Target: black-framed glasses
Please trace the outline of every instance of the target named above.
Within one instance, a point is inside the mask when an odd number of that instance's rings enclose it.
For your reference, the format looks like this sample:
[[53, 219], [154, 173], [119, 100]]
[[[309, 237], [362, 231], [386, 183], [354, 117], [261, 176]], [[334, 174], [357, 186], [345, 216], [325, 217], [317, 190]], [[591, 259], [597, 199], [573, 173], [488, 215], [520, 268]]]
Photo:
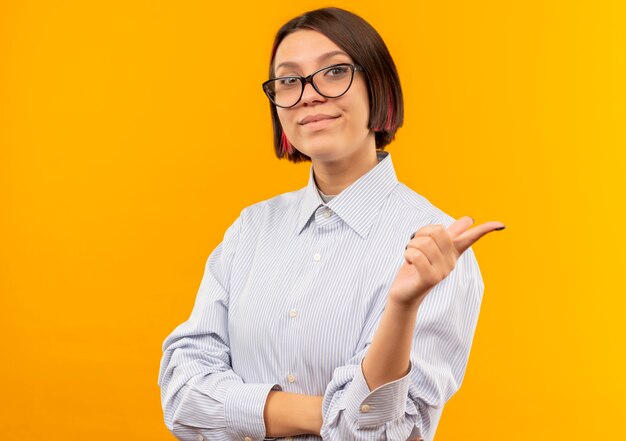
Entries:
[[321, 95], [327, 98], [336, 98], [341, 96], [348, 91], [353, 81], [355, 71], [365, 71], [360, 65], [347, 63], [339, 63], [319, 69], [306, 77], [296, 76], [286, 76], [275, 78], [265, 81], [262, 85], [264, 91], [272, 103], [279, 107], [286, 108], [293, 107], [300, 101], [307, 83], [311, 83], [312, 87]]

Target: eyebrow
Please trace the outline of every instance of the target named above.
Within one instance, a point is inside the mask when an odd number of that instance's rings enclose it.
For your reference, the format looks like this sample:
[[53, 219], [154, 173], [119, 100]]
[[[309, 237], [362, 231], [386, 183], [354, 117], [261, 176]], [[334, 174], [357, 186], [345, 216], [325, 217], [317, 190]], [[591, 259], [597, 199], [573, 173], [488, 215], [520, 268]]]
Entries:
[[[343, 51], [339, 50], [333, 50], [335, 51], [328, 52], [318, 57], [317, 60], [319, 62], [330, 57], [341, 54], [344, 55], [349, 56], [348, 54]], [[275, 71], [277, 71], [282, 67], [296, 67], [300, 66], [296, 63], [292, 62], [284, 62], [280, 64], [276, 67]]]

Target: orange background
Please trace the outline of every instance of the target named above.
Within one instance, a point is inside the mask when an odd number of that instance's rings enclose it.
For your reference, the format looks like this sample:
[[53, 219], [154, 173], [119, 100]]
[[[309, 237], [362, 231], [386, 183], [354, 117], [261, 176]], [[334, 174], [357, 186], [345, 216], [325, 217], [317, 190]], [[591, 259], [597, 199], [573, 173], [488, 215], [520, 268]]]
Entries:
[[[43, 437], [48, 440], [173, 440], [163, 423], [157, 379], [163, 339], [190, 314], [207, 257], [244, 206], [305, 186], [310, 165], [276, 160], [272, 149], [269, 107], [260, 85], [266, 78], [273, 35], [285, 21], [306, 10], [329, 5], [312, 1], [237, 2], [69, 1], [3, 1], [0, 6], [0, 333], [2, 337], [0, 439], [10, 441]], [[390, 147], [399, 179], [455, 218], [469, 214], [479, 222], [502, 220], [508, 229], [487, 235], [474, 246], [487, 288], [464, 383], [445, 408], [435, 440], [626, 440], [626, 342], [624, 206], [626, 131], [626, 5], [621, 1], [552, 1], [402, 2], [334, 1], [364, 17], [382, 34], [396, 62], [405, 94], [405, 124]]]

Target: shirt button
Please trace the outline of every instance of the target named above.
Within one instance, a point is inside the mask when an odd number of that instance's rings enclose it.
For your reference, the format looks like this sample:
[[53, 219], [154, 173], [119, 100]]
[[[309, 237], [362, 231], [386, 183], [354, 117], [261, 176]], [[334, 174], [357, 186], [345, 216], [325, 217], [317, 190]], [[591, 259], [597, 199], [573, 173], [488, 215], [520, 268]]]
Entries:
[[296, 310], [295, 309], [291, 309], [289, 312], [289, 316], [292, 318], [295, 318], [298, 314]]
[[370, 410], [370, 406], [366, 404], [365, 404], [363, 405], [362, 405], [360, 409], [362, 411], [360, 412], [366, 413]]
[[296, 380], [295, 375], [291, 374], [288, 375], [288, 380], [290, 383], [294, 383]]
[[321, 259], [321, 255], [318, 253], [314, 255], [313, 258], [315, 261], [319, 261]]
[[331, 211], [328, 209], [327, 209], [323, 211], [323, 217], [327, 218], [331, 216]]
[[204, 438], [202, 434], [198, 434], [197, 437], [198, 441], [204, 441]]
[[244, 438], [244, 441], [252, 441], [252, 438], [247, 436]]

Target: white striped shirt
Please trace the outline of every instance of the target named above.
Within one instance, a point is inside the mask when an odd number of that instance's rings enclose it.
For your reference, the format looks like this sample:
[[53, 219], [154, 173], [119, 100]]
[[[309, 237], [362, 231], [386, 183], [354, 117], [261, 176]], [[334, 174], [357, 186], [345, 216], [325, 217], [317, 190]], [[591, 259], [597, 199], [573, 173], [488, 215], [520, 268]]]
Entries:
[[433, 439], [444, 405], [462, 384], [479, 313], [484, 287], [477, 260], [471, 247], [460, 256], [453, 271], [430, 291], [418, 310], [410, 359], [411, 368], [407, 375], [370, 391], [360, 367], [380, 320], [390, 287], [404, 259], [403, 254], [412, 233], [429, 224], [451, 225], [455, 219], [397, 180], [389, 151], [377, 151], [379, 163], [325, 204], [317, 190], [311, 164], [308, 186], [247, 206], [225, 232], [222, 242], [210, 253], [190, 317], [174, 329], [164, 342], [158, 381], [166, 426], [178, 439], [186, 441], [209, 440], [259, 441], [266, 438], [263, 411], [268, 393], [273, 390], [323, 396], [321, 437], [306, 435], [290, 437], [295, 440], [392, 440]]

